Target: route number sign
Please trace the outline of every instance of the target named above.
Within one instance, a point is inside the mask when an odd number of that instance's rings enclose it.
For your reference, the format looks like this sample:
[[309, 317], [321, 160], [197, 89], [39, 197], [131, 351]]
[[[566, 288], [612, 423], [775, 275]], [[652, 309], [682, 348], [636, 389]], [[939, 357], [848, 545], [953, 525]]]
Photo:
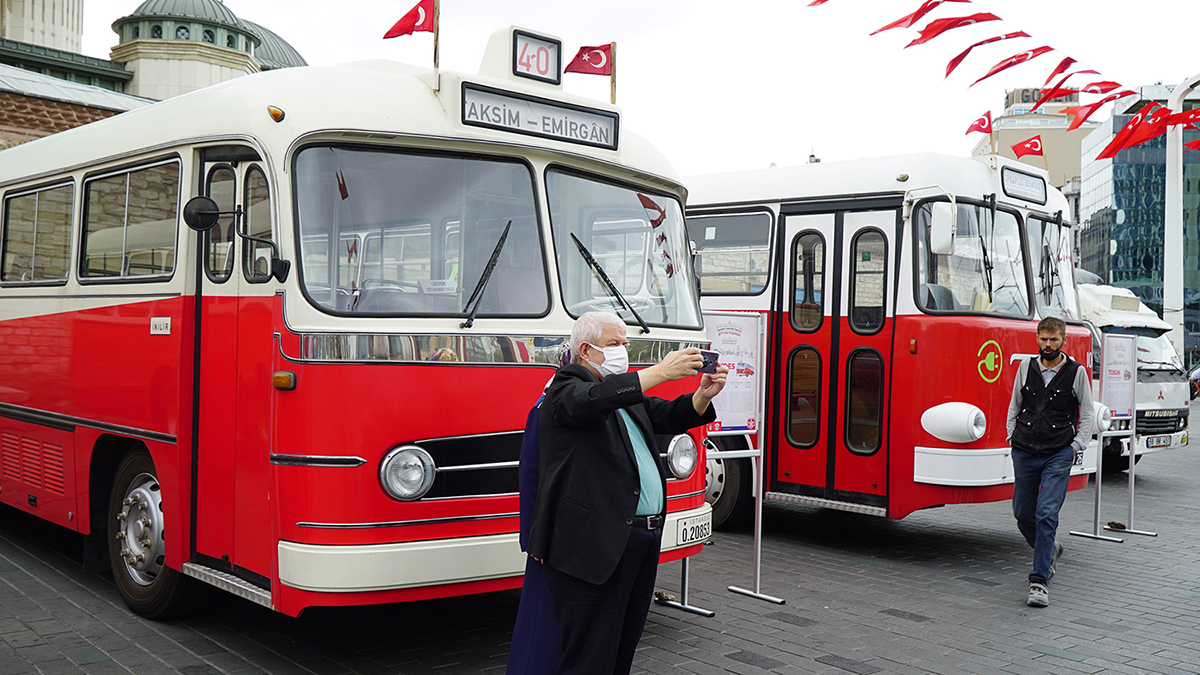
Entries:
[[561, 41], [518, 30], [513, 32], [513, 71], [515, 75], [554, 84], [561, 84]]

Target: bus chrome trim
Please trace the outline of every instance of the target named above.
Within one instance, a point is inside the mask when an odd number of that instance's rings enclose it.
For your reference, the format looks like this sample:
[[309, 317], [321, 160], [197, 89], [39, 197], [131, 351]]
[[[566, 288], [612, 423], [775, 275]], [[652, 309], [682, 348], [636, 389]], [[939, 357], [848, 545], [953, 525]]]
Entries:
[[706, 489], [699, 489], [701, 490], [675, 495], [667, 496], [666, 499], [668, 501], [681, 499], [693, 497], [705, 494]]
[[462, 522], [468, 522], [512, 518], [519, 517], [519, 512], [504, 513], [422, 519], [403, 521], [353, 523], [337, 523], [297, 522], [295, 526], [305, 528], [334, 529], [363, 529], [400, 527], [416, 525], [431, 525]]
[[436, 467], [437, 473], [448, 472], [475, 470], [500, 469], [507, 468], [518, 468], [519, 464], [519, 461], [496, 462], [492, 463], [476, 464], [441, 466]]
[[767, 492], [766, 499], [773, 501], [790, 503], [831, 509], [882, 517], [887, 517], [887, 508], [821, 498], [775, 492]]
[[353, 456], [292, 455], [288, 454], [270, 453], [270, 463], [274, 465], [291, 466], [336, 467], [356, 467], [368, 463], [365, 458]]
[[182, 572], [188, 576], [192, 577], [243, 598], [269, 608], [273, 608], [270, 592], [232, 575], [222, 571], [188, 562], [183, 564]]
[[0, 402], [0, 416], [73, 433], [76, 426], [81, 426], [110, 432], [139, 439], [171, 444], [177, 444], [177, 435], [139, 429], [132, 427], [29, 408]]
[[518, 533], [372, 545], [320, 545], [280, 541], [277, 547], [280, 582], [290, 587], [308, 591], [344, 593], [349, 592], [380, 591], [477, 581], [519, 576], [523, 572], [527, 557], [520, 549]]
[[952, 448], [915, 446], [913, 460], [913, 480], [917, 483], [962, 487], [999, 485], [1013, 482], [1013, 466], [1010, 456], [1011, 450], [1008, 446], [992, 448]]

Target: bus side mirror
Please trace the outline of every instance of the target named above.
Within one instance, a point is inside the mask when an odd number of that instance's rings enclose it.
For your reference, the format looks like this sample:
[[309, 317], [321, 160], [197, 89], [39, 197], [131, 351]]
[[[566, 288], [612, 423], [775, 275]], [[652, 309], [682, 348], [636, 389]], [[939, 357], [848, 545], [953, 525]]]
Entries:
[[933, 202], [929, 227], [931, 252], [936, 255], [953, 255], [956, 231], [956, 208], [954, 204], [947, 202]]
[[197, 196], [190, 199], [185, 205], [183, 211], [183, 219], [190, 229], [200, 232], [209, 231], [217, 222], [220, 215], [220, 208], [214, 200], [206, 196]]

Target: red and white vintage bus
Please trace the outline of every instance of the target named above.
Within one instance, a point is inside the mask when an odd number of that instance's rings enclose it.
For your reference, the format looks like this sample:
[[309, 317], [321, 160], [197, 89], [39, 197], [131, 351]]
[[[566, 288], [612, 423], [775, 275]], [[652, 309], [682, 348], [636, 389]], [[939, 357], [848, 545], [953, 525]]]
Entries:
[[[575, 317], [589, 309], [615, 309], [614, 287], [641, 316], [618, 310], [631, 324], [631, 362], [650, 364], [672, 349], [706, 342], [683, 217], [683, 187], [667, 160], [622, 125], [618, 108], [565, 94], [561, 87], [561, 41], [513, 28], [492, 35], [479, 76], [382, 62], [278, 70], [237, 79], [0, 152], [0, 502], [106, 542], [117, 585], [130, 607], [144, 616], [164, 617], [188, 606], [208, 582], [293, 616], [308, 607], [385, 603], [518, 588], [525, 559], [518, 546], [517, 460], [526, 414], [553, 373]], [[708, 519], [697, 434], [661, 440], [676, 478], [669, 481], [663, 561], [696, 554]], [[603, 285], [579, 248], [591, 252], [613, 281]], [[685, 379], [653, 392], [670, 397], [696, 386]]]
[[[703, 309], [762, 313], [768, 317], [761, 402], [767, 499], [901, 518], [919, 508], [1011, 498], [1013, 471], [1006, 438], [1006, 416], [1018, 360], [1036, 354], [1036, 320], [1052, 314], [1068, 321], [1067, 353], [1089, 367], [1091, 343], [1078, 311], [1066, 201], [1039, 170], [995, 156], [966, 159], [926, 154], [688, 178], [688, 231], [697, 247]], [[709, 459], [709, 495], [716, 525], [742, 518], [749, 512], [751, 471], [748, 460]], [[1095, 466], [1095, 443], [1075, 461], [1071, 489], [1084, 487]], [[754, 438], [729, 436], [711, 439], [726, 451], [748, 448]]]

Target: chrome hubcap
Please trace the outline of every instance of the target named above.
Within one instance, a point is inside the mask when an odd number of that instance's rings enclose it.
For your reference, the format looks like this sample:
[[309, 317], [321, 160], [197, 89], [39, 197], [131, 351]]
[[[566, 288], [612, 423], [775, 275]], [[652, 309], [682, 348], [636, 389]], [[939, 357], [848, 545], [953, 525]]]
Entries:
[[144, 473], [138, 475], [127, 488], [120, 511], [115, 515], [119, 526], [115, 537], [121, 544], [120, 556], [125, 560], [125, 570], [136, 583], [143, 586], [153, 583], [162, 570], [165, 554], [160, 485], [154, 476]]

